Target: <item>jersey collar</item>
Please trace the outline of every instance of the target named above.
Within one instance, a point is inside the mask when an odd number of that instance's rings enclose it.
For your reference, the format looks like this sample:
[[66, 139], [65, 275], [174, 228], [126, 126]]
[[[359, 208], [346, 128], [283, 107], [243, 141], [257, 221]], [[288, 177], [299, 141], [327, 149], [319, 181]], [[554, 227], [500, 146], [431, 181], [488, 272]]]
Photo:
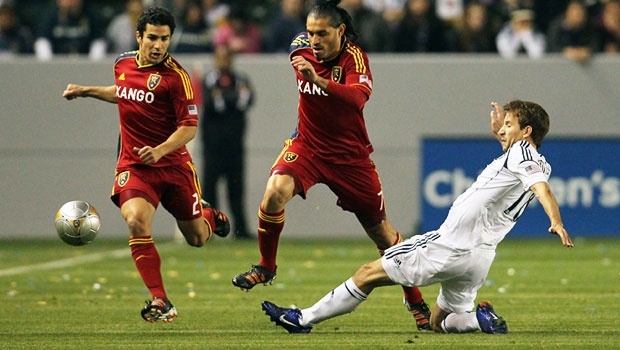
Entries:
[[161, 64], [167, 60], [169, 56], [169, 54], [167, 51], [160, 63], [154, 64], [152, 64], [140, 65], [139, 60], [139, 53], [136, 53], [135, 60], [135, 62], [138, 68], [147, 68], [159, 65], [160, 64]]

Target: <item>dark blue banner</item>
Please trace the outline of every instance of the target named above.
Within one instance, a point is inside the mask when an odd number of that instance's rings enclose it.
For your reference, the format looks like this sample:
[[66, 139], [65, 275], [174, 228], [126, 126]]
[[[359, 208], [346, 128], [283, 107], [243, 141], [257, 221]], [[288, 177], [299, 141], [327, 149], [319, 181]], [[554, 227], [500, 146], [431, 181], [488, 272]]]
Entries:
[[[572, 236], [607, 236], [620, 234], [620, 139], [549, 139], [544, 141], [539, 151], [553, 168], [549, 182], [558, 202], [565, 227]], [[421, 228], [422, 232], [436, 229], [443, 222], [454, 199], [472, 184], [479, 172], [495, 158], [502, 154], [500, 143], [493, 139], [454, 139], [428, 138], [423, 140], [422, 151], [422, 166], [421, 193], [422, 201]], [[544, 236], [549, 226], [549, 221], [542, 207], [535, 200], [519, 220], [509, 236]]]

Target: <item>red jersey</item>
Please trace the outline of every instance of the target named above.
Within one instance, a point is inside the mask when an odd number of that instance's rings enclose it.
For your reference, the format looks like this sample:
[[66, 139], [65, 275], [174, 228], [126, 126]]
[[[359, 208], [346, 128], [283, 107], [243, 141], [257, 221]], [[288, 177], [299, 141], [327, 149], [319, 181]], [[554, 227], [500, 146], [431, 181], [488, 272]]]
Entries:
[[[145, 146], [155, 147], [163, 142], [181, 126], [197, 126], [198, 122], [197, 108], [194, 101], [194, 94], [189, 75], [176, 60], [167, 55], [160, 64], [140, 66], [137, 60], [137, 51], [123, 53], [115, 60], [114, 71], [116, 86], [116, 93], [120, 122], [120, 152], [117, 166], [122, 167], [134, 164], [144, 164], [133, 150], [134, 147], [141, 148]], [[184, 163], [192, 159], [185, 146], [179, 149], [163, 157], [156, 163], [150, 166], [160, 167]]]
[[311, 63], [319, 76], [330, 81], [325, 91], [308, 81], [296, 70], [296, 84], [299, 94], [297, 137], [296, 142], [303, 142], [319, 156], [329, 163], [346, 163], [353, 159], [367, 158], [373, 149], [368, 136], [363, 113], [363, 109], [372, 92], [372, 77], [369, 67], [369, 61], [365, 52], [359, 46], [346, 40], [339, 55], [331, 61], [319, 61], [313, 54], [306, 32], [300, 34], [293, 40], [290, 50], [290, 58], [300, 55]]

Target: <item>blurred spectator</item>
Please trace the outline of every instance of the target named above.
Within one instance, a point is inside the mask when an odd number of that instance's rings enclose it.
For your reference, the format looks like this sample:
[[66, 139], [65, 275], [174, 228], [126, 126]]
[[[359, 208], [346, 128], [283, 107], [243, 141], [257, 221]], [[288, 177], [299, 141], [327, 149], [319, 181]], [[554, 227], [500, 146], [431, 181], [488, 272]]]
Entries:
[[403, 18], [398, 25], [395, 32], [395, 36], [394, 52], [445, 52], [456, 51], [456, 35], [452, 28], [444, 25], [437, 17], [435, 12], [431, 6], [430, 0], [408, 0], [405, 5], [405, 13]]
[[366, 52], [384, 52], [391, 48], [392, 37], [392, 33], [388, 28], [388, 24], [382, 16], [364, 5], [362, 0], [342, 0], [339, 6], [346, 10], [351, 16], [355, 27], [358, 33], [358, 37], [356, 41]]
[[202, 4], [196, 1], [189, 1], [182, 13], [181, 20], [173, 37], [170, 50], [179, 53], [200, 53], [213, 52], [213, 44], [212, 31], [209, 27], [204, 18]]
[[369, 6], [373, 6], [368, 4], [374, 2], [378, 3], [382, 3], [380, 12], [385, 20], [388, 24], [390, 29], [394, 30], [403, 19], [405, 15], [406, 11], [406, 6], [407, 0], [367, 0], [364, 2]]
[[579, 62], [586, 62], [590, 57], [595, 48], [596, 43], [593, 26], [588, 16], [587, 9], [581, 0], [572, 0], [568, 4], [563, 15], [561, 15], [550, 23], [547, 38], [547, 52], [562, 52], [566, 58]]
[[[568, 5], [572, 0], [560, 0], [546, 1], [536, 0], [526, 6], [534, 11], [535, 15], [535, 25], [541, 32], [546, 33], [549, 31], [551, 22], [563, 15]], [[596, 3], [601, 0], [580, 0], [585, 4], [586, 2], [590, 4]]]
[[224, 23], [230, 11], [230, 6], [218, 0], [202, 0], [203, 14], [205, 20], [208, 26], [213, 29]]
[[[480, 0], [487, 8], [488, 12], [493, 16], [499, 18], [500, 23], [507, 23], [511, 18], [511, 13], [516, 10], [527, 8], [528, 9], [532, 9], [533, 7], [534, 0]], [[552, 0], [555, 1], [565, 1], [563, 0]], [[550, 1], [545, 1], [546, 4]]]
[[464, 0], [435, 0], [435, 8], [437, 16], [441, 21], [454, 25], [463, 17], [465, 4], [464, 5]]
[[[501, 6], [508, 16], [514, 11], [522, 9], [532, 9], [537, 1], [535, 0], [501, 0], [499, 6]], [[562, 0], [554, 0], [557, 2]]]
[[620, 0], [608, 0], [604, 5], [597, 27], [598, 45], [598, 51], [606, 53], [620, 53]]
[[466, 7], [463, 14], [463, 18], [461, 22], [457, 27], [458, 45], [460, 52], [473, 53], [493, 53], [497, 52], [495, 41], [499, 28], [498, 20], [490, 15], [486, 6], [479, 2], [471, 2]]
[[184, 4], [184, 1], [174, 0], [143, 0], [143, 3], [144, 7], [160, 6], [170, 10], [170, 11], [174, 13], [173, 9], [183, 8]]
[[267, 24], [265, 31], [266, 33], [264, 43], [264, 51], [269, 52], [288, 52], [289, 47], [294, 36], [306, 29], [305, 25], [306, 17], [305, 4], [304, 0], [280, 0], [280, 10], [277, 16]]
[[233, 225], [233, 237], [237, 239], [252, 238], [248, 231], [245, 207], [245, 136], [247, 121], [247, 113], [253, 104], [254, 94], [249, 78], [246, 74], [236, 71], [233, 66], [234, 53], [224, 46], [216, 46], [214, 56], [214, 68], [205, 75], [202, 83], [203, 95], [203, 117], [200, 122], [203, 150], [204, 169], [203, 174], [203, 198], [213, 206], [221, 205], [218, 196], [217, 186], [220, 180], [226, 181], [227, 198], [231, 211], [231, 221]]
[[376, 13], [380, 14], [386, 11], [395, 10], [402, 12], [403, 7], [406, 0], [363, 0], [364, 6], [372, 10]]
[[109, 53], [119, 54], [123, 52], [132, 51], [138, 49], [137, 39], [135, 34], [137, 30], [137, 20], [144, 9], [144, 7], [141, 0], [127, 0], [123, 12], [113, 17], [107, 28], [106, 35]]
[[29, 28], [21, 24], [13, 6], [6, 4], [2, 4], [0, 7], [0, 55], [28, 54], [33, 52], [33, 40], [32, 33]]
[[217, 27], [214, 34], [214, 45], [217, 46], [223, 45], [227, 46], [233, 51], [237, 53], [257, 53], [261, 51], [262, 45], [261, 30], [257, 25], [250, 21], [248, 16], [243, 7], [237, 6], [231, 8], [230, 12], [226, 19], [225, 23]]
[[55, 5], [45, 13], [44, 17], [41, 21], [34, 46], [36, 57], [41, 60], [50, 60], [54, 54], [88, 54], [89, 59], [96, 60], [103, 58], [106, 54], [105, 25], [103, 17], [91, 8], [84, 4], [82, 0], [56, 0]]
[[546, 47], [546, 39], [545, 34], [536, 29], [534, 22], [534, 14], [532, 10], [528, 9], [520, 9], [512, 11], [510, 21], [506, 23], [497, 35], [496, 42], [499, 54], [503, 57], [508, 58], [513, 58], [524, 52], [531, 58], [539, 58], [544, 55]]

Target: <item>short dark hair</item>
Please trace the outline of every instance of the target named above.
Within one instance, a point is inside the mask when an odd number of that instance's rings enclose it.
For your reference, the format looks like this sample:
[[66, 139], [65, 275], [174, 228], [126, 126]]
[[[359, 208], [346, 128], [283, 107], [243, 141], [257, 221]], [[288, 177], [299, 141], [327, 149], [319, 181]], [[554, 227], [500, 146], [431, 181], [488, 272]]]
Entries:
[[549, 130], [550, 124], [550, 119], [548, 113], [538, 104], [530, 101], [514, 100], [504, 105], [503, 109], [506, 113], [511, 112], [517, 119], [521, 128], [528, 126], [532, 126], [532, 139], [536, 147], [540, 149], [543, 140]]
[[312, 16], [316, 18], [320, 18], [327, 17], [331, 19], [330, 24], [331, 27], [336, 28], [341, 24], [345, 23], [345, 31], [344, 35], [349, 39], [355, 41], [358, 37], [358, 33], [355, 28], [352, 18], [346, 10], [338, 6], [341, 0], [317, 0], [315, 6], [309, 10], [308, 17]]
[[141, 37], [146, 29], [146, 25], [149, 24], [159, 26], [163, 26], [168, 25], [172, 36], [176, 27], [174, 16], [171, 13], [171, 12], [164, 8], [155, 6], [145, 9], [138, 19], [137, 24], [137, 30], [140, 34]]

